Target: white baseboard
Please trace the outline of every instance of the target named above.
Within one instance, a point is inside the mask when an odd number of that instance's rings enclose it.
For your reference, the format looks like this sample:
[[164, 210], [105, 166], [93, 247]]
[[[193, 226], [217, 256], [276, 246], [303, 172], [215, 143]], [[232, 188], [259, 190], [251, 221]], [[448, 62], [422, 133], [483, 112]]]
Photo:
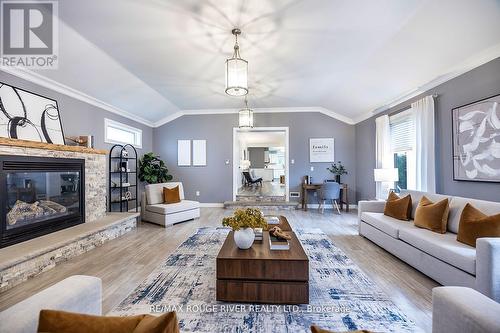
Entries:
[[[203, 208], [223, 208], [225, 204], [221, 203], [200, 203], [200, 207]], [[319, 206], [319, 204], [308, 204], [307, 207], [310, 208], [316, 208], [316, 210]], [[349, 207], [351, 209], [357, 209], [357, 205], [355, 204], [350, 204]], [[333, 207], [331, 204], [327, 204], [326, 206], [325, 204], [325, 209], [333, 209]]]
[[203, 208], [223, 208], [224, 206], [224, 204], [222, 203], [200, 203], [200, 207]]
[[[310, 208], [315, 209], [319, 208], [319, 204], [308, 204], [307, 207]], [[325, 209], [333, 209], [333, 205], [331, 204], [328, 204], [324, 205]], [[350, 204], [349, 207], [349, 209], [357, 209], [357, 204]], [[339, 206], [340, 208], [340, 203]]]

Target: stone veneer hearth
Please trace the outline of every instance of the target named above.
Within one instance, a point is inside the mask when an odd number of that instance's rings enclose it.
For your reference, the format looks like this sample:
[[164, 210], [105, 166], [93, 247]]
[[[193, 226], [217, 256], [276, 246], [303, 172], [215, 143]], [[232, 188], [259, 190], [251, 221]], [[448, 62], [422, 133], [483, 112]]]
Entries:
[[85, 159], [85, 223], [0, 249], [0, 293], [26, 280], [54, 267], [59, 263], [86, 252], [108, 241], [118, 237], [136, 228], [139, 213], [107, 213], [106, 198], [106, 157], [107, 151], [80, 147], [75, 147], [0, 138], [0, 155]]

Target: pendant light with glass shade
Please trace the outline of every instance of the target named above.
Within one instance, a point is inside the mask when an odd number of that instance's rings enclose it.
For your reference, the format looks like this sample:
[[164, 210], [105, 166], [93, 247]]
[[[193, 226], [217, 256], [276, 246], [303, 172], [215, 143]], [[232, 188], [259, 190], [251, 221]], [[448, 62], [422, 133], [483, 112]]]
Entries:
[[241, 29], [236, 28], [232, 30], [232, 33], [235, 37], [234, 53], [233, 53], [232, 57], [226, 60], [226, 86], [225, 90], [226, 94], [233, 96], [242, 96], [247, 95], [248, 91], [248, 62], [241, 58], [239, 48], [238, 41], [238, 37], [241, 33]]
[[239, 127], [242, 128], [253, 128], [254, 126], [254, 111], [248, 107], [248, 102], [246, 96], [245, 99], [245, 108], [242, 109], [238, 111], [239, 117]]

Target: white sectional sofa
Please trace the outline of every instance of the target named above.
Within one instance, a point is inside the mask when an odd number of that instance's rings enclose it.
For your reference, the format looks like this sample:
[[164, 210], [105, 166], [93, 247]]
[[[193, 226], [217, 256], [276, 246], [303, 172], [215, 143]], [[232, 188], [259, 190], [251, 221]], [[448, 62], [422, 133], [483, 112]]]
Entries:
[[367, 238], [441, 284], [449, 286], [461, 286], [473, 288], [500, 303], [500, 238], [482, 238], [477, 240], [475, 248], [456, 241], [461, 213], [465, 205], [469, 203], [487, 215], [500, 214], [500, 203], [414, 191], [405, 191], [400, 194], [404, 196], [410, 194], [412, 198], [412, 219], [415, 215], [415, 211], [420, 199], [424, 195], [434, 202], [448, 197], [450, 204], [450, 212], [448, 222], [447, 234], [440, 234], [413, 226], [413, 221], [401, 221], [383, 214], [385, 201], [360, 201], [358, 205], [359, 223], [359, 234]]
[[463, 287], [438, 287], [433, 289], [432, 298], [433, 309], [432, 320], [432, 333], [485, 333], [500, 332], [500, 304], [472, 289]]
[[12, 306], [4, 311], [0, 312], [0, 331], [12, 333], [36, 333], [39, 320], [39, 314], [42, 309], [58, 310], [93, 315], [102, 315], [102, 283], [100, 278], [80, 275], [76, 275], [67, 278], [28, 298]]
[[[176, 223], [198, 218], [200, 217], [200, 205], [198, 201], [185, 200], [182, 182], [167, 182], [169, 183], [152, 184], [146, 185], [144, 193], [142, 194], [141, 207], [141, 216], [143, 221], [155, 223], [164, 226], [172, 225]], [[164, 204], [163, 195], [163, 187], [172, 188], [179, 186], [179, 191], [181, 202], [170, 204]]]

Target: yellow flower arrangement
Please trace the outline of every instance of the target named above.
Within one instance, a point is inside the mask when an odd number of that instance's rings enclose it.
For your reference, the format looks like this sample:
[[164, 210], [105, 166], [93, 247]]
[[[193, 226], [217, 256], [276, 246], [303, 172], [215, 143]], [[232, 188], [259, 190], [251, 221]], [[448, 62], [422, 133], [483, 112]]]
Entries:
[[266, 231], [268, 226], [266, 220], [265, 220], [261, 211], [257, 209], [253, 208], [247, 208], [245, 209], [238, 209], [234, 212], [234, 216], [228, 217], [223, 218], [222, 223], [223, 226], [229, 226], [235, 231], [246, 228], [262, 228]]

